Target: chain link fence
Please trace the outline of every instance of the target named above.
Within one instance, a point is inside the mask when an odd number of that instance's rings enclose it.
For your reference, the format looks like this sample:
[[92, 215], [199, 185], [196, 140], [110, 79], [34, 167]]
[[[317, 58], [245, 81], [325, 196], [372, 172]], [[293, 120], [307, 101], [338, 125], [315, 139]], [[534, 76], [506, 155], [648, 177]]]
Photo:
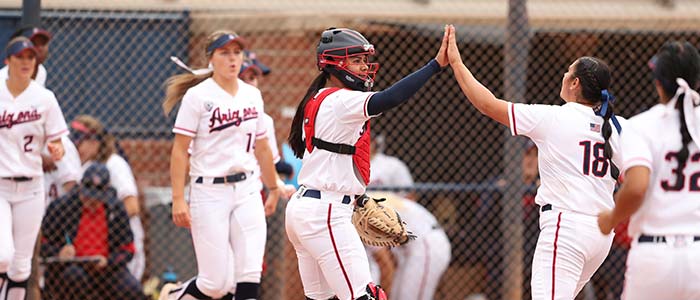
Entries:
[[[381, 64], [376, 89], [384, 89], [436, 56], [444, 23], [455, 23], [465, 64], [496, 96], [516, 102], [560, 104], [559, 92], [564, 71], [579, 56], [588, 55], [602, 58], [610, 64], [613, 74], [612, 93], [619, 99], [615, 113], [628, 118], [656, 104], [657, 98], [647, 63], [664, 41], [681, 38], [699, 46], [700, 4], [691, 0], [528, 1], [527, 12], [509, 9], [526, 1], [484, 0], [275, 1], [169, 0], [117, 1], [55, 0], [42, 3], [41, 26], [51, 32], [50, 55], [44, 64], [49, 73], [46, 86], [56, 94], [68, 122], [80, 115], [90, 115], [99, 120], [118, 141], [118, 153], [127, 159], [138, 186], [145, 255], [141, 289], [154, 300], [163, 281], [184, 281], [197, 273], [189, 231], [174, 226], [170, 218], [169, 159], [174, 115], [164, 116], [160, 107], [166, 78], [182, 71], [168, 58], [175, 55], [194, 68], [205, 67], [204, 44], [207, 34], [219, 29], [232, 29], [247, 39], [258, 59], [273, 70], [260, 83], [267, 113], [275, 120], [276, 136], [282, 150], [296, 106], [315, 74], [315, 48], [321, 31], [328, 27], [350, 27], [363, 33], [377, 48], [376, 60]], [[381, 135], [380, 151], [403, 161], [410, 171], [414, 185], [374, 187], [403, 192], [432, 212], [451, 243], [451, 260], [436, 289], [433, 299], [530, 299], [529, 269], [538, 233], [538, 210], [534, 203], [537, 184], [535, 151], [524, 138], [510, 138], [506, 128], [483, 116], [469, 104], [449, 70], [434, 77], [410, 102], [373, 120], [373, 135]], [[293, 250], [284, 233], [284, 202], [270, 219], [261, 299], [304, 299]], [[628, 240], [617, 238], [609, 257], [578, 299], [618, 299], [621, 291]], [[0, 11], [0, 39], [6, 41], [19, 24], [21, 11], [16, 2], [0, 1], [6, 8]], [[58, 262], [45, 259], [40, 270], [47, 279], [54, 265], [87, 265], [81, 261]], [[131, 299], [118, 290], [111, 294], [90, 294], [83, 299]], [[106, 281], [95, 284], [111, 286], [114, 282]]]

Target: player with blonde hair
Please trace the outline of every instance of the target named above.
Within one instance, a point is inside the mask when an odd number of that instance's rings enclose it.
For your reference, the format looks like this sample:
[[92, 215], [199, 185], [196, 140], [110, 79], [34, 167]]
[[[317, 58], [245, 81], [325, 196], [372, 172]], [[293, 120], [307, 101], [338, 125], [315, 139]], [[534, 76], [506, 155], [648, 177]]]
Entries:
[[[166, 284], [161, 292], [161, 299], [234, 299], [233, 289], [237, 299], [257, 299], [258, 295], [266, 236], [265, 210], [274, 211], [283, 185], [275, 170], [265, 128], [260, 117], [263, 110], [263, 100], [259, 90], [237, 78], [243, 63], [243, 54], [246, 44], [240, 36], [230, 31], [218, 31], [210, 35], [205, 46], [205, 54], [212, 69], [197, 75], [190, 73], [174, 76], [167, 80], [167, 92], [163, 107], [167, 115], [179, 102], [179, 109], [173, 130], [175, 137], [172, 150], [170, 171], [173, 195], [172, 217], [175, 225], [190, 228], [198, 266], [198, 276], [177, 287]], [[268, 189], [268, 196], [264, 206], [260, 196], [261, 184], [259, 177]], [[190, 185], [189, 203], [185, 202], [184, 187], [189, 169]], [[254, 172], [259, 164], [260, 174]], [[191, 153], [187, 152], [191, 143]]]

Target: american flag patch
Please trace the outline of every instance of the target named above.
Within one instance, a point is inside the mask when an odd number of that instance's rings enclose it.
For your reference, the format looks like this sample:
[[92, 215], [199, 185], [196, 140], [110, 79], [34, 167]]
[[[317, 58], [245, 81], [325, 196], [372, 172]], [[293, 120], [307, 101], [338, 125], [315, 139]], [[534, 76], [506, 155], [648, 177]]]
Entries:
[[590, 123], [590, 130], [594, 132], [600, 133], [601, 131], [601, 125], [599, 124], [594, 123]]

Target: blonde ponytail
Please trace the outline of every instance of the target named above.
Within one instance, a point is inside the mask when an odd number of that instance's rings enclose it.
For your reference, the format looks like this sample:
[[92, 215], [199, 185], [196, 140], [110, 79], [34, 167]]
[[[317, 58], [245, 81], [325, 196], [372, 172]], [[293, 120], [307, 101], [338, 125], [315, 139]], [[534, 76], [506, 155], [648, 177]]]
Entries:
[[[182, 99], [187, 90], [192, 87], [211, 77], [213, 73], [211, 72], [201, 75], [197, 75], [190, 73], [181, 74], [173, 76], [167, 79], [165, 83], [166, 89], [166, 96], [163, 102], [162, 107], [166, 116], [170, 113], [173, 109]], [[208, 50], [209, 46], [220, 37], [224, 35], [236, 34], [235, 32], [227, 30], [220, 30], [209, 35], [204, 50], [207, 55], [207, 60], [210, 58], [211, 54]]]
[[172, 76], [166, 80], [166, 96], [163, 102], [162, 107], [166, 116], [170, 113], [175, 106], [180, 102], [188, 89], [198, 84], [212, 76], [212, 73], [201, 75], [196, 75], [189, 73]]

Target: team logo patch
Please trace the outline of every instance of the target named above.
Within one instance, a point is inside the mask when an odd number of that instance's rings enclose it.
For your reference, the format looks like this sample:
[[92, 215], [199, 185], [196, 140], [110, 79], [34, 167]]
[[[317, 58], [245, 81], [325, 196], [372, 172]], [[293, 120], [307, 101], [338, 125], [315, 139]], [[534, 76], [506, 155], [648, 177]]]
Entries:
[[209, 112], [213, 109], [214, 105], [213, 102], [209, 101], [208, 101], [204, 103], [205, 109]]

